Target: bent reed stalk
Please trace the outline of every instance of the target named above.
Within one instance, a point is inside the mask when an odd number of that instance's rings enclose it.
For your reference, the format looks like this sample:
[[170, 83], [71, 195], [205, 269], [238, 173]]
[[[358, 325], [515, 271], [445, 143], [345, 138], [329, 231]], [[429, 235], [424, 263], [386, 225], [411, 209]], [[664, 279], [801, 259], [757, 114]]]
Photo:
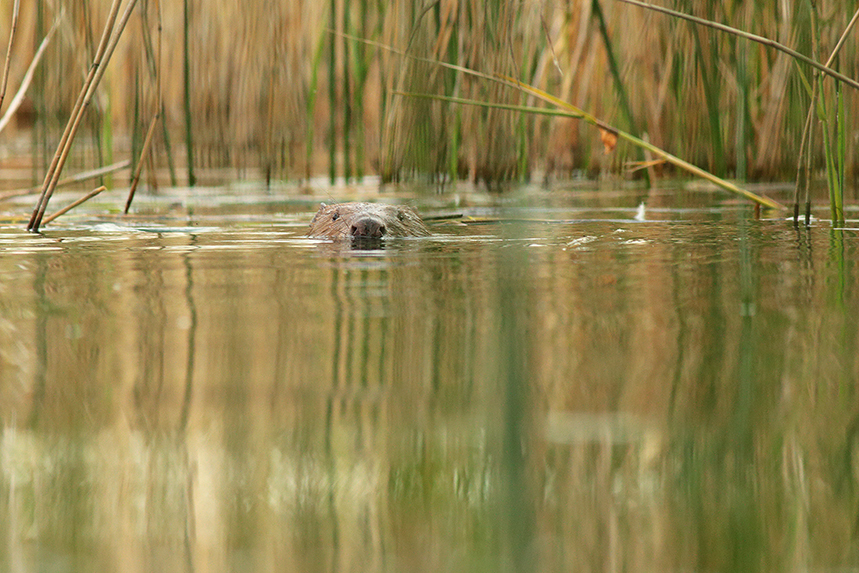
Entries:
[[[823, 64], [775, 41], [725, 25], [659, 6], [649, 4], [636, 0], [618, 0], [624, 3], [663, 13], [675, 18], [683, 19], [746, 39], [783, 52], [798, 61], [809, 65], [814, 69], [812, 86], [809, 90], [811, 99], [801, 136], [793, 210], [794, 223], [799, 221], [799, 196], [801, 187], [805, 186], [805, 224], [810, 226], [811, 212], [810, 189], [810, 150], [813, 131], [811, 120], [815, 112], [823, 128], [822, 132], [826, 179], [829, 193], [829, 202], [833, 226], [842, 225], [844, 221], [843, 201], [847, 147], [846, 142], [846, 120], [842, 84], [859, 90], [859, 82], [840, 73], [830, 67], [843, 46], [850, 32], [859, 20], [859, 8], [855, 12], [839, 38], [827, 61]], [[832, 115], [827, 110], [826, 102], [820, 87], [822, 73], [839, 82], [835, 87]], [[816, 2], [809, 2], [811, 22], [812, 51], [815, 56], [819, 42], [818, 16]], [[808, 88], [807, 81], [800, 71], [800, 76]]]
[[[581, 119], [605, 132], [618, 136], [635, 145], [641, 147], [696, 176], [703, 178], [730, 192], [740, 195], [758, 204], [775, 209], [785, 209], [783, 205], [771, 199], [759, 196], [712, 174], [665, 151], [652, 144], [616, 128], [604, 121], [554, 96], [509, 76], [486, 74], [466, 67], [412, 55], [389, 46], [355, 37], [350, 37], [355, 40], [364, 42], [414, 60], [432, 64], [457, 71], [469, 75], [505, 85], [536, 97], [550, 104], [568, 111], [571, 118]], [[421, 94], [431, 99], [448, 100], [443, 96], [435, 96], [431, 94]], [[495, 108], [494, 104], [481, 102], [468, 102]]]
[[603, 130], [621, 138], [700, 178], [707, 180], [725, 190], [742, 196], [760, 205], [774, 209], [784, 210], [784, 206], [774, 200], [760, 196], [737, 186], [679, 158], [633, 135], [611, 126], [574, 106], [561, 101], [535, 88], [516, 82], [516, 86], [565, 110], [559, 110], [502, 104], [427, 94], [422, 94], [402, 92], [393, 92], [406, 97], [414, 97], [441, 100], [466, 105], [507, 110], [533, 114], [580, 119]]

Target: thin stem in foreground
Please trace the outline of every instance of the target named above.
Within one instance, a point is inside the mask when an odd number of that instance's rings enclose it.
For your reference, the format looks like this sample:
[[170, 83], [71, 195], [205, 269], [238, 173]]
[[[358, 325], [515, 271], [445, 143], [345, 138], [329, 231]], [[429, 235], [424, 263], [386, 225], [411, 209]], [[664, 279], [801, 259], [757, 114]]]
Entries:
[[12, 21], [5, 63], [3, 72], [2, 81], [0, 84], [0, 109], [2, 109], [2, 104], [5, 98], [11, 59], [11, 55], [14, 38], [16, 34], [19, 14], [20, 0], [15, 0], [13, 11]]
[[42, 224], [46, 225], [67, 212], [97, 195], [106, 190], [106, 186], [100, 186], [74, 202], [51, 215], [43, 219]]
[[132, 182], [124, 209], [124, 214], [128, 214], [134, 196], [139, 182], [145, 158], [148, 156], [149, 151], [157, 123], [160, 117], [160, 106], [151, 122], [141, 150], [140, 156], [136, 166]]

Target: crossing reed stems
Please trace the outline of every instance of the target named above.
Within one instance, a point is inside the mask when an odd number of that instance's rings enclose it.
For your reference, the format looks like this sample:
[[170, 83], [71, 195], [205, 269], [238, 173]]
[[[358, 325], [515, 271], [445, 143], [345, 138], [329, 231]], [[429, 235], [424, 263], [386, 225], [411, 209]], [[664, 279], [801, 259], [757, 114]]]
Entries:
[[[104, 67], [109, 59], [108, 53], [115, 22], [121, 5], [121, 0], [114, 0], [98, 47], [91, 68], [82, 88], [45, 178], [43, 189], [28, 225], [28, 231], [37, 232], [49, 201], [57, 182], [64, 163], [68, 155], [74, 135], [80, 122], [83, 112], [92, 96], [90, 89], [93, 85], [97, 85], [96, 78], [100, 79], [103, 74]], [[130, 0], [129, 6], [133, 7], [136, 0]], [[125, 14], [130, 15], [130, 10]]]
[[190, 0], [183, 0], [183, 83], [185, 130], [186, 162], [186, 166], [188, 175], [188, 184], [191, 188], [196, 185], [196, 178], [194, 168], [194, 146], [193, 139], [191, 101], [191, 77], [189, 40], [191, 15], [189, 6]]

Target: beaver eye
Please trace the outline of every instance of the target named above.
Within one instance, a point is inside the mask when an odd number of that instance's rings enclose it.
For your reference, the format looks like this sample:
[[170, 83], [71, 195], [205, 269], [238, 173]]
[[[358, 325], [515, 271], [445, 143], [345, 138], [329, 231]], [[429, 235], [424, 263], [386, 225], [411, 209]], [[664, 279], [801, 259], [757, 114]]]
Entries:
[[404, 211], [402, 210], [398, 210], [397, 216], [400, 221], [405, 221], [406, 217], [406, 215]]
[[335, 211], [332, 216], [332, 220], [335, 221], [339, 218], [339, 211]]

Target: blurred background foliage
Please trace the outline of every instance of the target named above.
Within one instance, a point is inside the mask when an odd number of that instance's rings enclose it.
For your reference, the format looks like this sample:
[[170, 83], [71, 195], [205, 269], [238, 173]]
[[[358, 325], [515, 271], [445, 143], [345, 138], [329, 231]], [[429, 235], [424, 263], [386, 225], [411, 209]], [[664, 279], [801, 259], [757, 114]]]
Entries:
[[[75, 162], [86, 168], [107, 164], [117, 155], [135, 157], [158, 101], [157, 72], [160, 68], [164, 121], [154, 143], [154, 167], [169, 170], [173, 184], [188, 182], [194, 167], [283, 179], [324, 175], [350, 179], [373, 173], [394, 181], [417, 176], [438, 180], [464, 177], [491, 185], [505, 179], [627, 173], [628, 162], [643, 159], [636, 150], [623, 145], [607, 155], [594, 129], [577, 121], [404, 97], [393, 92], [419, 92], [522, 105], [538, 105], [529, 95], [379, 47], [379, 43], [421, 58], [443, 61], [484, 72], [509, 74], [572, 103], [718, 175], [742, 179], [789, 180], [795, 176], [800, 137], [809, 103], [810, 70], [779, 52], [734, 37], [613, 0], [575, 0], [551, 2], [495, 0], [442, 0], [417, 3], [403, 0], [188, 0], [168, 3], [140, 0], [77, 140]], [[3, 134], [4, 158], [32, 158], [34, 181], [45, 170], [79, 91], [110, 6], [110, 0], [39, 0], [23, 4], [13, 52], [10, 91], [14, 90], [52, 21], [60, 25], [12, 127]], [[790, 0], [774, 3], [675, 0], [664, 5], [767, 37], [810, 55], [812, 50], [808, 3]], [[838, 1], [819, 1], [821, 54], [828, 55], [851, 16]], [[835, 67], [853, 77], [859, 65], [855, 38], [849, 38]], [[855, 133], [847, 133], [847, 177], [855, 177]], [[0, 33], [8, 37], [12, 4], [0, 4]], [[855, 112], [856, 98], [847, 90], [845, 104], [848, 118]], [[821, 150], [815, 165], [823, 166]]]

